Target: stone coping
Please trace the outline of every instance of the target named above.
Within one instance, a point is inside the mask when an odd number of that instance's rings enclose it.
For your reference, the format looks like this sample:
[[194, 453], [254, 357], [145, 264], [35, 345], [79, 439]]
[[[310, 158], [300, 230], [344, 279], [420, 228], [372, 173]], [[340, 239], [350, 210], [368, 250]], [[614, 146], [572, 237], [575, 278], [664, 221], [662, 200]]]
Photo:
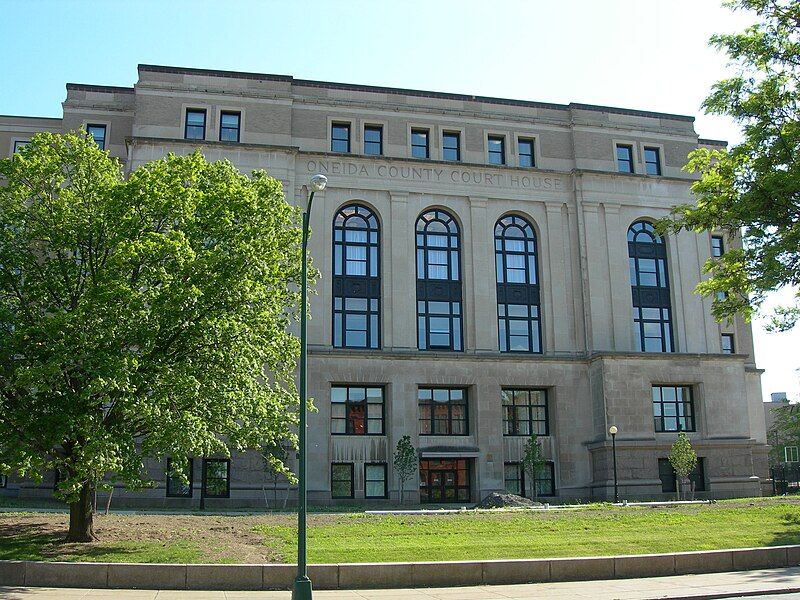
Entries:
[[[309, 575], [316, 589], [329, 590], [493, 585], [651, 577], [800, 566], [800, 545], [690, 552], [597, 557], [403, 563], [354, 563], [309, 565]], [[296, 573], [294, 564], [257, 564], [237, 565], [49, 562], [27, 561], [0, 561], [0, 586], [107, 588], [178, 590], [247, 590], [290, 589]]]

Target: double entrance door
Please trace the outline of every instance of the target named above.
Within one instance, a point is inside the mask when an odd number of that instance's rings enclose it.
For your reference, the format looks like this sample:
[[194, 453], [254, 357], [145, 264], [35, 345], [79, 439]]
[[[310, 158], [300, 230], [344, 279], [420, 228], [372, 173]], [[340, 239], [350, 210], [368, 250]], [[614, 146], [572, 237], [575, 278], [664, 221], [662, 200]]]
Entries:
[[422, 459], [419, 466], [420, 478], [420, 498], [422, 503], [437, 503], [470, 502], [470, 459]]

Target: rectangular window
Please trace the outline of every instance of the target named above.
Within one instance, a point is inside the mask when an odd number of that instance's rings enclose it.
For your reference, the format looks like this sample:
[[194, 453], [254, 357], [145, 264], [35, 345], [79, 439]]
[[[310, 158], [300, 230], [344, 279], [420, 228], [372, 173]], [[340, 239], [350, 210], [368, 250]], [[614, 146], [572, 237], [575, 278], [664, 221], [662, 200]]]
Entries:
[[331, 490], [332, 498], [337, 499], [347, 499], [354, 498], [354, 463], [331, 463]]
[[208, 498], [228, 498], [230, 495], [230, 459], [203, 459], [203, 481], [204, 495]]
[[384, 395], [382, 387], [332, 386], [331, 391], [331, 433], [335, 435], [384, 435]]
[[[677, 476], [668, 458], [659, 458], [658, 463], [659, 477], [661, 481], [662, 493], [676, 493], [677, 489]], [[697, 464], [694, 470], [690, 473], [688, 478], [692, 490], [696, 492], [701, 492], [707, 490], [704, 465], [705, 459], [698, 456]], [[683, 490], [688, 491], [684, 483]]]
[[420, 435], [468, 435], [467, 403], [467, 390], [457, 388], [433, 388], [421, 387], [418, 391], [418, 398]]
[[193, 459], [189, 458], [182, 462], [182, 470], [187, 480], [185, 483], [180, 476], [173, 472], [173, 460], [167, 457], [166, 478], [166, 497], [192, 497], [193, 469]]
[[644, 155], [646, 171], [647, 175], [661, 175], [660, 155], [660, 151], [658, 148], [646, 147], [644, 149]]
[[503, 410], [503, 433], [507, 436], [529, 436], [535, 434], [541, 436], [549, 436], [548, 419], [547, 390], [543, 389], [502, 389], [501, 394]]
[[525, 496], [525, 487], [524, 470], [521, 462], [506, 462], [504, 465], [504, 472], [505, 490], [509, 493], [521, 496]]
[[418, 305], [418, 349], [423, 350], [439, 350], [462, 351], [461, 308], [461, 302], [433, 301], [427, 301], [419, 300]]
[[222, 112], [220, 116], [220, 141], [235, 142], [240, 142], [240, 129], [241, 113], [237, 112]]
[[331, 130], [331, 151], [339, 153], [351, 153], [350, 139], [350, 125], [346, 123], [333, 123]]
[[6, 475], [2, 474], [0, 474], [0, 488], [6, 488], [8, 483], [8, 479]]
[[520, 138], [518, 141], [519, 165], [521, 167], [535, 167], [534, 146], [534, 139], [524, 139]]
[[633, 157], [632, 153], [633, 149], [631, 145], [621, 145], [617, 144], [616, 148], [618, 171], [622, 173], [634, 173], [633, 164]]
[[461, 161], [460, 152], [460, 133], [456, 132], [445, 132], [443, 135], [442, 146], [443, 160], [448, 161]]
[[538, 496], [555, 496], [555, 484], [554, 463], [549, 461], [543, 465], [541, 469], [537, 474], [535, 482]]
[[429, 148], [429, 131], [422, 129], [411, 129], [411, 141], [412, 157], [417, 158], [422, 158], [426, 159], [430, 157]]
[[387, 483], [387, 463], [365, 463], [365, 498], [379, 498], [383, 499], [388, 498]]
[[488, 164], [502, 165], [506, 164], [505, 155], [505, 138], [502, 136], [488, 136], [487, 142], [488, 158]]
[[541, 338], [539, 312], [539, 307], [535, 305], [523, 304], [498, 304], [498, 324], [500, 352], [528, 352], [541, 353]]
[[711, 236], [711, 243], [712, 257], [718, 258], [723, 256], [724, 252], [724, 244], [723, 237], [714, 235], [715, 236]]
[[695, 431], [695, 415], [691, 386], [667, 386], [653, 385], [652, 390], [652, 397], [655, 428], [655, 432]]
[[471, 459], [421, 459], [419, 464], [420, 486], [420, 499], [422, 503], [436, 503], [469, 502], [471, 497], [470, 478], [470, 465]]
[[206, 110], [196, 109], [187, 109], [186, 113], [185, 132], [185, 139], [200, 140], [205, 140], [206, 115]]
[[19, 140], [15, 140], [14, 143], [13, 148], [13, 152], [15, 153], [20, 149], [25, 146], [29, 144], [29, 141]]
[[793, 463], [800, 462], [800, 455], [798, 452], [798, 446], [786, 446], [785, 449], [785, 462], [789, 463]]
[[705, 459], [701, 457], [698, 457], [695, 469], [689, 474], [690, 490], [694, 492], [702, 492], [707, 491], [704, 465]]
[[363, 348], [379, 348], [379, 300], [375, 298], [350, 298], [334, 297], [334, 333], [333, 337], [334, 347]]
[[92, 124], [87, 124], [86, 129], [88, 134], [91, 135], [98, 147], [102, 150], [104, 150], [106, 145], [106, 125]]
[[382, 136], [383, 130], [382, 126], [371, 125], [365, 126], [364, 133], [364, 154], [371, 155], [383, 155], [383, 149]]
[[734, 335], [729, 333], [723, 333], [721, 336], [721, 346], [723, 354], [735, 354]]

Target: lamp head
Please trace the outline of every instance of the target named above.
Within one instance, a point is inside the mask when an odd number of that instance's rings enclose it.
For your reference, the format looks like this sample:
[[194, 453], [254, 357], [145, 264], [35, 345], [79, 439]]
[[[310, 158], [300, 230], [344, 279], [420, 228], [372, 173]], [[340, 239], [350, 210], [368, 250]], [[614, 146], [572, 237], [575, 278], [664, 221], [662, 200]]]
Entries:
[[315, 192], [319, 192], [325, 189], [327, 182], [327, 177], [321, 174], [317, 174], [312, 176], [310, 180], [310, 187], [311, 191]]
[[618, 430], [618, 428], [614, 425], [612, 425], [609, 429], [609, 433], [613, 436], [615, 436], [617, 434]]

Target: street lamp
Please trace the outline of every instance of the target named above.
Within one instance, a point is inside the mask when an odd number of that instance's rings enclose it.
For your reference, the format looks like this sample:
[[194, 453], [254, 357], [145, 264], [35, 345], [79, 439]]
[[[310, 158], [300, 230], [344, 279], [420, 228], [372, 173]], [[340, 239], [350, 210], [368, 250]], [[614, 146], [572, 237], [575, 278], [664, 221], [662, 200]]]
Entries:
[[618, 430], [618, 429], [614, 424], [609, 428], [609, 432], [612, 438], [612, 448], [613, 464], [614, 486], [614, 502], [619, 504], [618, 481], [617, 468], [616, 447], [615, 440]]
[[301, 292], [301, 347], [299, 371], [299, 392], [300, 408], [299, 431], [299, 464], [298, 532], [298, 567], [292, 595], [292, 600], [312, 600], [312, 585], [307, 572], [307, 550], [306, 546], [307, 536], [307, 486], [306, 471], [307, 455], [306, 432], [307, 408], [306, 378], [307, 346], [307, 252], [310, 214], [315, 193], [324, 190], [328, 180], [324, 175], [318, 174], [310, 179], [310, 191], [307, 202], [303, 207], [302, 222]]

